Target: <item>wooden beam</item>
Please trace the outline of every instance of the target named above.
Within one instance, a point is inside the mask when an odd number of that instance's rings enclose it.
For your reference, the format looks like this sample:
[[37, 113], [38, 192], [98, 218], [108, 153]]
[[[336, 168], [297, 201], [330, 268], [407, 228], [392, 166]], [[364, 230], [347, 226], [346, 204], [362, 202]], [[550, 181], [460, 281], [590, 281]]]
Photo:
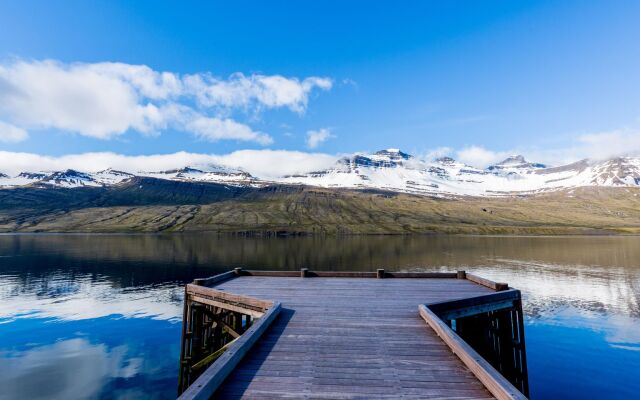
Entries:
[[190, 298], [191, 300], [199, 303], [206, 304], [212, 306], [221, 308], [232, 311], [237, 312], [259, 318], [264, 315], [264, 311], [259, 311], [253, 308], [247, 308], [240, 304], [234, 304], [223, 302], [210, 298], [206, 297], [202, 297], [198, 295], [191, 295]]
[[508, 284], [496, 282], [480, 277], [476, 275], [467, 273], [466, 275], [466, 279], [481, 285], [492, 289], [498, 291], [508, 290]]
[[214, 313], [213, 311], [208, 309], [205, 304], [194, 302], [191, 307], [193, 309], [197, 309], [201, 312], [208, 316], [211, 320], [209, 324], [213, 325], [213, 323], [217, 323], [223, 318], [229, 315], [233, 311], [225, 310], [218, 313]]
[[526, 400], [527, 398], [519, 391], [490, 364], [463, 340], [436, 315], [425, 305], [419, 305], [419, 311], [420, 315], [426, 322], [441, 338], [488, 390], [494, 396], [499, 400]]
[[242, 335], [208, 368], [189, 387], [178, 399], [181, 400], [207, 400], [212, 397], [215, 392], [233, 370], [267, 329], [271, 323], [275, 320], [281, 309], [280, 303], [274, 303], [272, 307], [265, 313], [263, 317], [255, 321], [251, 327]]
[[187, 293], [190, 295], [197, 295], [201, 297], [210, 298], [218, 301], [241, 305], [246, 305], [250, 308], [253, 307], [261, 311], [263, 311], [271, 307], [274, 302], [257, 299], [247, 296], [238, 295], [215, 289], [191, 284], [187, 284]]
[[477, 296], [455, 300], [438, 302], [427, 304], [430, 310], [442, 317], [443, 314], [453, 311], [460, 310], [488, 305], [490, 308], [504, 302], [511, 302], [512, 306], [514, 302], [521, 299], [521, 294], [519, 290], [513, 289], [509, 289], [509, 290]]
[[514, 306], [514, 300], [503, 300], [496, 302], [488, 303], [465, 307], [463, 308], [446, 311], [440, 313], [436, 313], [441, 319], [446, 320], [453, 320], [483, 313], [505, 309], [512, 309]]
[[371, 272], [349, 271], [309, 271], [308, 276], [314, 277], [337, 278], [376, 278], [376, 272]]
[[[184, 289], [183, 308], [182, 326], [181, 333], [181, 339], [180, 358], [181, 364], [185, 362], [185, 350], [187, 339], [190, 336], [187, 331], [187, 318], [189, 310], [189, 303], [186, 285]], [[182, 391], [183, 385], [183, 369], [182, 364], [179, 369], [178, 380], [178, 394]]]
[[193, 370], [197, 370], [210, 363], [214, 361], [218, 358], [235, 342], [237, 338], [236, 338], [211, 354], [207, 356], [190, 367]]
[[428, 279], [432, 278], [439, 279], [448, 279], [457, 278], [457, 273], [435, 272], [385, 272], [385, 278], [411, 278]]
[[277, 277], [299, 277], [301, 272], [297, 271], [268, 271], [248, 270], [243, 270], [243, 275], [254, 276]]
[[377, 269], [377, 278], [379, 279], [383, 279], [385, 276], [385, 270], [383, 269]]
[[194, 279], [193, 284], [200, 286], [209, 286], [215, 283], [218, 283], [235, 277], [238, 275], [233, 271], [229, 271], [227, 272], [210, 277], [206, 278], [200, 278]]
[[238, 333], [231, 327], [225, 322], [222, 320], [216, 321], [221, 324], [228, 333], [235, 338], [237, 338], [241, 335]]

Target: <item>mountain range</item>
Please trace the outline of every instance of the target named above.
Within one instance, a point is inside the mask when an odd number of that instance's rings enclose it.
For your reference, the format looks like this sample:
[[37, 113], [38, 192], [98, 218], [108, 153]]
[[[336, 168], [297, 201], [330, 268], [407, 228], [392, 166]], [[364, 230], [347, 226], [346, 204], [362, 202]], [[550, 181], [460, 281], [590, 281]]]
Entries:
[[75, 170], [22, 172], [14, 176], [0, 173], [0, 187], [6, 188], [25, 187], [104, 187], [122, 184], [136, 177], [145, 177], [175, 181], [203, 183], [218, 183], [236, 186], [261, 187], [277, 184], [315, 186], [325, 188], [372, 189], [431, 196], [494, 196], [525, 195], [583, 187], [640, 187], [640, 157], [618, 157], [600, 161], [584, 160], [561, 166], [549, 166], [529, 161], [520, 155], [515, 155], [484, 169], [475, 168], [448, 157], [444, 157], [429, 161], [419, 159], [397, 149], [386, 149], [370, 154], [355, 154], [339, 159], [332, 168], [301, 174], [265, 178], [252, 175], [244, 171], [215, 165], [189, 166], [173, 170], [149, 172], [127, 172], [110, 169], [97, 172], [88, 172]]
[[87, 172], [72, 170], [43, 172], [39, 171], [0, 176], [0, 232], [168, 232], [203, 231], [247, 235], [388, 234], [462, 233], [483, 234], [640, 234], [640, 158], [622, 157], [597, 162], [586, 160], [567, 165], [550, 167], [515, 155], [484, 169], [475, 168], [446, 157], [430, 161], [421, 160], [397, 149], [387, 149], [371, 154], [355, 154], [341, 158], [329, 169], [308, 173], [270, 178], [253, 176], [245, 171], [212, 165], [190, 166], [172, 170], [151, 172], [129, 172], [110, 169], [98, 172]]

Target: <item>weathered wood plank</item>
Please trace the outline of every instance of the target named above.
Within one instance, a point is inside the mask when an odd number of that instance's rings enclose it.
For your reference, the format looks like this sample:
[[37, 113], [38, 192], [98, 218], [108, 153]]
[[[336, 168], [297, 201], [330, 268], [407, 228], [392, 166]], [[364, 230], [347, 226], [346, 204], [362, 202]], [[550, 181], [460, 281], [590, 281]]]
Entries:
[[473, 274], [466, 273], [466, 279], [478, 284], [482, 285], [494, 290], [498, 291], [507, 290], [508, 288], [508, 284], [495, 282], [478, 276]]
[[429, 309], [436, 314], [442, 319], [448, 320], [455, 319], [484, 312], [505, 308], [509, 308], [513, 307], [513, 303], [521, 298], [520, 291], [513, 289], [506, 290], [486, 295], [479, 296], [456, 300], [434, 303], [429, 303]]
[[241, 275], [253, 276], [260, 277], [258, 276], [269, 277], [300, 277], [300, 271], [271, 271], [249, 270], [243, 270]]
[[265, 310], [271, 307], [273, 303], [272, 301], [262, 300], [252, 297], [229, 293], [211, 288], [191, 284], [187, 284], [187, 294], [192, 295], [196, 295], [202, 298], [208, 298], [224, 302], [235, 303], [239, 305], [245, 305], [258, 308]]
[[229, 272], [222, 273], [211, 277], [205, 278], [200, 278], [194, 279], [193, 284], [201, 286], [208, 286], [230, 279], [237, 277], [236, 271], [227, 271]]
[[457, 278], [457, 273], [429, 272], [385, 272], [385, 278], [405, 278], [428, 279], [448, 279]]
[[228, 310], [245, 314], [258, 318], [264, 315], [264, 311], [257, 311], [252, 308], [247, 308], [243, 306], [221, 301], [216, 300], [206, 297], [202, 297], [198, 295], [190, 295], [190, 300], [198, 302], [204, 304], [210, 305], [216, 307], [228, 309]]

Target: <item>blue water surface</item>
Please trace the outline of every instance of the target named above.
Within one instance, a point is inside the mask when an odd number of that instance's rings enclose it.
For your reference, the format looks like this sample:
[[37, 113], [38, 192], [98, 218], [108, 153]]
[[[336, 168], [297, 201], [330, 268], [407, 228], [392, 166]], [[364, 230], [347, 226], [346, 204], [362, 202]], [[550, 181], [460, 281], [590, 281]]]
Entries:
[[524, 298], [525, 324], [531, 399], [610, 399], [637, 398], [640, 390], [640, 237], [487, 237], [453, 236], [310, 238], [232, 238], [201, 234], [185, 235], [0, 235], [0, 399], [175, 399], [177, 381], [183, 286], [194, 278], [212, 275], [239, 266], [247, 268], [294, 270], [303, 267], [319, 270], [353, 270], [452, 271], [464, 269], [521, 289]]

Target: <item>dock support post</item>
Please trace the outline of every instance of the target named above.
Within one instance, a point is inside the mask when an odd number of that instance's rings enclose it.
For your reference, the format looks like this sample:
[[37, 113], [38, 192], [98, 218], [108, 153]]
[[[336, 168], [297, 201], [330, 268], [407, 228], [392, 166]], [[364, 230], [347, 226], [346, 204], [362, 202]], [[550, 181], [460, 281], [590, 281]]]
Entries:
[[301, 268], [300, 273], [301, 278], [306, 278], [308, 275], [308, 269], [306, 268]]
[[383, 279], [385, 274], [385, 270], [383, 269], [377, 269], [377, 278], [379, 279]]
[[236, 267], [238, 268], [234, 268], [234, 273], [238, 276], [242, 275], [242, 268], [240, 267]]
[[188, 387], [189, 382], [185, 378], [185, 366], [189, 364], [186, 360], [187, 354], [186, 344], [188, 339], [187, 340], [188, 324], [188, 318], [190, 311], [188, 294], [186, 285], [184, 292], [183, 308], [183, 312], [181, 340], [180, 360], [180, 364], [178, 380], [178, 396]]
[[466, 272], [463, 270], [459, 271], [457, 271], [457, 279], [466, 279]]

